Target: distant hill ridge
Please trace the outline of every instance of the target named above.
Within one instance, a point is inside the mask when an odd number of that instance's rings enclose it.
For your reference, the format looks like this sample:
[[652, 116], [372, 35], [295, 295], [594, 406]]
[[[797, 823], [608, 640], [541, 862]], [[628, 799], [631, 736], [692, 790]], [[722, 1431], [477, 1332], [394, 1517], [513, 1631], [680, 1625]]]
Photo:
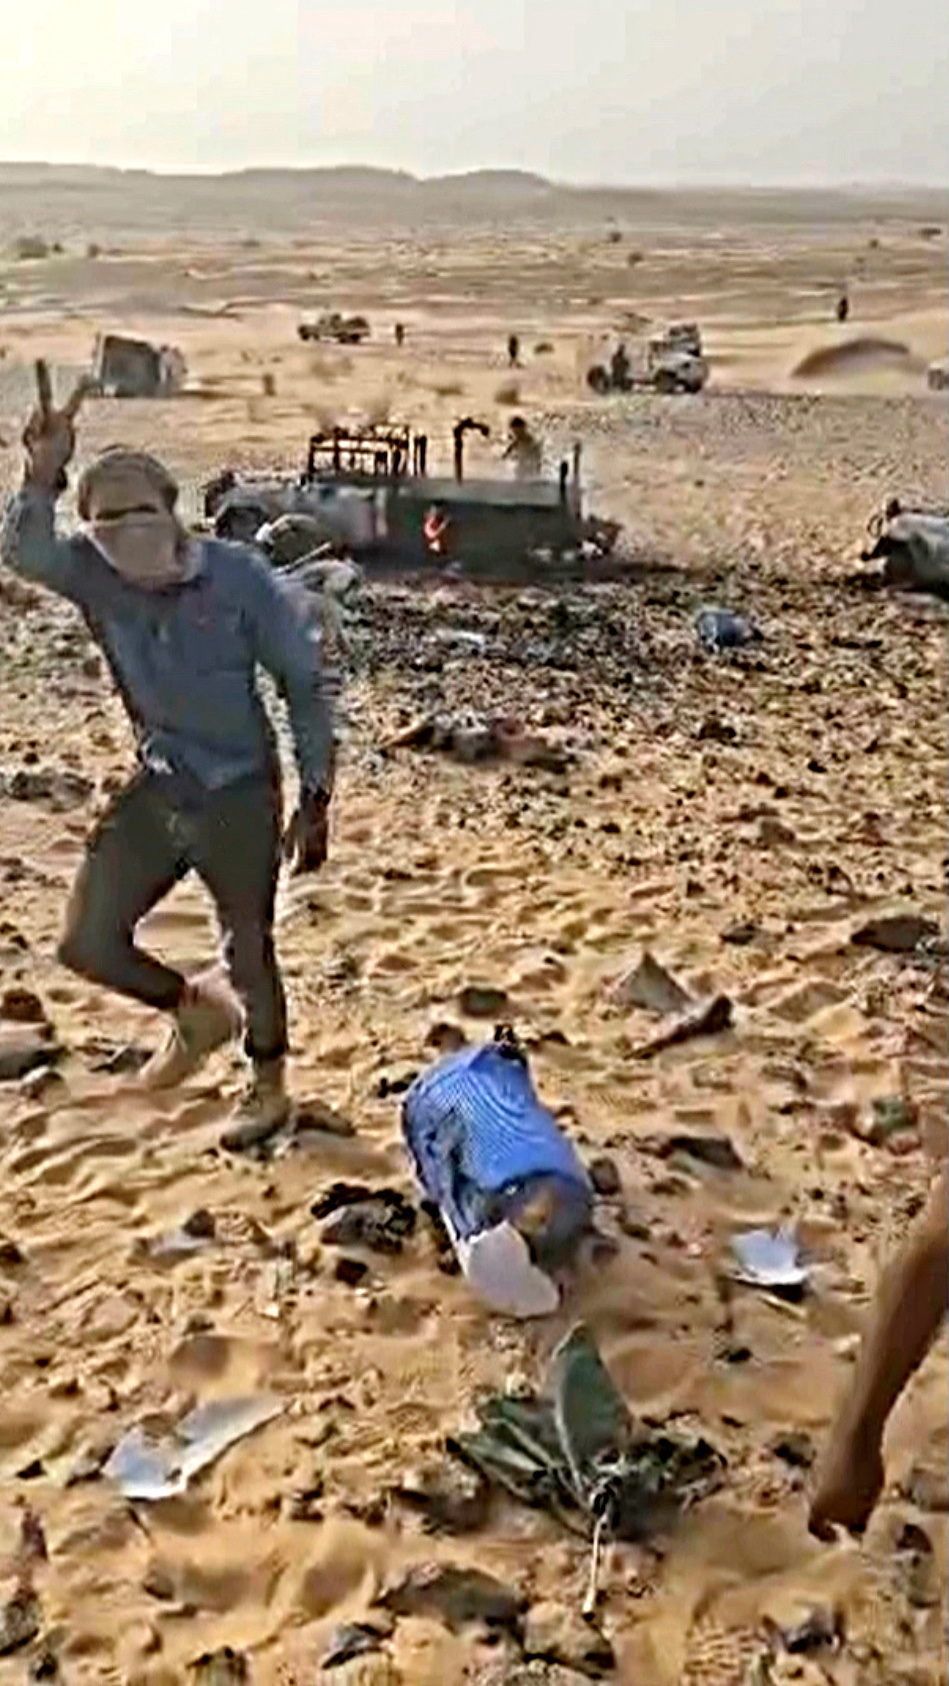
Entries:
[[283, 232], [297, 235], [320, 225], [453, 223], [459, 220], [476, 224], [556, 223], [670, 226], [685, 221], [699, 228], [754, 222], [817, 224], [865, 220], [870, 214], [943, 222], [946, 195], [939, 190], [922, 188], [740, 189], [575, 186], [517, 169], [494, 168], [430, 177], [373, 166], [349, 165], [291, 169], [255, 167], [214, 175], [163, 174], [140, 169], [0, 161], [0, 244], [24, 233], [41, 231], [52, 238], [123, 231], [258, 234]]

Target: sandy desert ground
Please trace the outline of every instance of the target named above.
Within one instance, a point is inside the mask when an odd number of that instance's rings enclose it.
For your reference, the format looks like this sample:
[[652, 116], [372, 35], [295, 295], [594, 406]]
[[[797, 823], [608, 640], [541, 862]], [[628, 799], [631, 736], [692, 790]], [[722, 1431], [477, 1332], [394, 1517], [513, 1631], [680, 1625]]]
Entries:
[[[194, 491], [222, 463], [297, 464], [315, 423], [384, 413], [427, 427], [437, 456], [462, 413], [492, 423], [473, 460], [494, 462], [513, 403], [541, 429], [551, 462], [580, 438], [590, 506], [621, 521], [643, 567], [629, 586], [567, 593], [570, 636], [550, 659], [529, 658], [561, 593], [390, 586], [366, 594], [328, 868], [283, 894], [280, 941], [292, 1006], [295, 1090], [352, 1121], [351, 1137], [312, 1134], [270, 1162], [234, 1161], [216, 1145], [242, 1070], [230, 1055], [165, 1104], [97, 1067], [114, 1049], [155, 1039], [147, 1015], [64, 974], [53, 957], [64, 900], [93, 812], [130, 760], [129, 732], [72, 613], [6, 579], [0, 587], [0, 770], [51, 773], [28, 800], [0, 797], [1, 989], [36, 991], [66, 1052], [57, 1076], [0, 1083], [0, 1608], [26, 1573], [38, 1599], [38, 1635], [0, 1660], [2, 1686], [54, 1655], [63, 1682], [165, 1686], [196, 1679], [310, 1686], [331, 1636], [416, 1564], [477, 1565], [531, 1604], [581, 1607], [589, 1551], [551, 1520], [496, 1496], [473, 1532], [429, 1532], [393, 1491], [434, 1466], [482, 1391], [538, 1382], [562, 1333], [585, 1318], [634, 1411], [711, 1440], [728, 1461], [722, 1489], [647, 1545], [608, 1547], [598, 1621], [629, 1686], [733, 1686], [785, 1682], [920, 1686], [945, 1679], [946, 1352], [942, 1341], [898, 1407], [888, 1443], [888, 1490], [864, 1542], [821, 1546], [806, 1533], [807, 1468], [846, 1376], [880, 1266], [904, 1232], [946, 1143], [946, 985], [940, 954], [885, 955], [849, 939], [874, 914], [904, 909], [946, 923], [946, 612], [851, 586], [866, 517], [889, 492], [946, 500], [946, 401], [925, 391], [925, 363], [946, 352], [945, 234], [924, 240], [916, 213], [809, 223], [775, 203], [752, 220], [623, 228], [330, 230], [308, 239], [133, 234], [96, 260], [66, 255], [0, 268], [0, 479], [14, 485], [33, 356], [46, 354], [64, 383], [109, 325], [182, 346], [197, 390], [165, 403], [91, 403], [82, 421], [81, 456], [117, 439], [155, 448]], [[432, 1026], [461, 1023], [459, 991], [476, 981], [505, 990], [540, 1090], [587, 1156], [609, 1153], [623, 1185], [602, 1211], [617, 1253], [583, 1271], [560, 1315], [530, 1326], [488, 1316], [437, 1262], [423, 1227], [396, 1258], [366, 1252], [360, 1285], [345, 1285], [310, 1206], [336, 1178], [412, 1188], [391, 1085], [432, 1058]], [[283, 1410], [171, 1502], [131, 1506], [95, 1471], [123, 1431], [149, 1415], [263, 1389]], [[401, 1617], [379, 1652], [325, 1674], [341, 1686], [580, 1683], [582, 1672], [521, 1659], [512, 1643], [423, 1614]], [[576, 757], [567, 773], [476, 767], [378, 747], [392, 730], [435, 702], [513, 708]], [[712, 361], [712, 385], [699, 399], [592, 399], [582, 372], [611, 331], [682, 315], [701, 321]], [[657, 1022], [611, 1004], [608, 986], [647, 947], [696, 994], [722, 989], [735, 1003], [732, 1029], [643, 1060], [634, 1056]], [[738, 1288], [726, 1333], [718, 1277], [737, 1228], [795, 1219], [814, 1277], [800, 1306]], [[201, 892], [186, 886], [148, 922], [150, 939], [189, 968], [210, 957], [213, 938]], [[712, 660], [697, 649], [690, 617], [707, 600], [755, 617], [766, 636], [749, 654]], [[375, 333], [357, 350], [302, 347], [294, 335], [302, 309], [362, 308]], [[843, 1644], [768, 1660], [767, 1617], [787, 1630], [817, 1607], [841, 1612]], [[202, 1208], [213, 1214], [216, 1239], [189, 1257], [162, 1262], [146, 1244]], [[832, 360], [816, 380], [792, 375], [806, 354], [860, 337], [903, 343], [906, 352]], [[742, 1168], [719, 1170], [687, 1153], [659, 1157], [664, 1138], [727, 1135]], [[875, 1103], [901, 1096], [907, 1126], [874, 1147], [866, 1138]], [[484, 627], [488, 653], [437, 655], [440, 628]], [[40, 1519], [49, 1556], [23, 1552], [23, 1512]], [[215, 1676], [193, 1664], [224, 1646], [246, 1659]], [[503, 344], [518, 330], [526, 366], [509, 377]], [[842, 279], [854, 306], [845, 329], [831, 319]]]

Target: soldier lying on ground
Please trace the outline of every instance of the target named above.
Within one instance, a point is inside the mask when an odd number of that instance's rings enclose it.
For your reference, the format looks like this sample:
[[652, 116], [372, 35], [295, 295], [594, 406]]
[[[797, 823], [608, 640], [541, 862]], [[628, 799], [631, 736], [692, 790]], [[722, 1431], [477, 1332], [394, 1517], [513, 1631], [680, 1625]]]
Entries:
[[[203, 880], [217, 906], [230, 978], [246, 1012], [245, 1046], [254, 1076], [224, 1145], [244, 1148], [278, 1130], [289, 1112], [284, 1069], [287, 1041], [285, 999], [273, 941], [274, 900], [282, 853], [291, 855], [294, 871], [317, 870], [325, 860], [334, 753], [331, 711], [322, 682], [319, 647], [296, 594], [249, 550], [188, 536], [175, 515], [177, 488], [168, 471], [151, 456], [119, 449], [104, 452], [80, 477], [77, 502], [85, 531], [67, 539], [55, 533], [54, 504], [76, 441], [68, 412], [37, 410], [25, 427], [25, 484], [8, 504], [3, 527], [2, 559], [24, 578], [52, 589], [78, 606], [107, 661], [136, 733], [139, 767], [91, 835], [72, 895], [59, 954], [72, 971], [171, 1015], [169, 1040], [144, 1069], [144, 1081], [153, 1088], [175, 1087], [241, 1028], [237, 999], [214, 975], [191, 980], [148, 954], [134, 942], [138, 921], [192, 869]], [[285, 843], [281, 840], [280, 772], [274, 734], [257, 689], [257, 665], [272, 674], [288, 703], [300, 774], [301, 798]]]
[[864, 1340], [855, 1371], [835, 1419], [820, 1470], [810, 1514], [810, 1530], [821, 1538], [831, 1538], [834, 1524], [860, 1532], [866, 1525], [882, 1490], [884, 1478], [882, 1451], [885, 1424], [903, 1389], [931, 1347], [949, 1307], [949, 1170], [943, 1169], [926, 1206], [881, 1281], [875, 1299], [870, 1327]]

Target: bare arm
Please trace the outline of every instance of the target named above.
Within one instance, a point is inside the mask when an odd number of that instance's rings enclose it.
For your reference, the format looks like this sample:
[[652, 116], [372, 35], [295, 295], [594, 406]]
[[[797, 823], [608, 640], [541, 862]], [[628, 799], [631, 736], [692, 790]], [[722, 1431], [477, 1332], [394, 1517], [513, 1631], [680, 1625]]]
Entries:
[[833, 1523], [859, 1530], [866, 1525], [883, 1483], [882, 1444], [886, 1422], [903, 1389], [928, 1352], [949, 1309], [949, 1169], [942, 1170], [926, 1206], [880, 1282], [869, 1327], [852, 1378], [833, 1425], [811, 1510], [811, 1530], [826, 1538]]

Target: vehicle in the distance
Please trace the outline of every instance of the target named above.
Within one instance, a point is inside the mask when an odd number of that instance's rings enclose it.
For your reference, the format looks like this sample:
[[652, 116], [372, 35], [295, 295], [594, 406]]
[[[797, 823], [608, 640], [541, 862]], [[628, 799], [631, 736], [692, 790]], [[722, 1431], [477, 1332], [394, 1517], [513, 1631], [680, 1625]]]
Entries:
[[306, 319], [298, 325], [298, 337], [303, 341], [328, 341], [345, 345], [357, 345], [370, 336], [370, 323], [361, 315], [345, 316], [339, 312], [329, 312], [312, 319]]

